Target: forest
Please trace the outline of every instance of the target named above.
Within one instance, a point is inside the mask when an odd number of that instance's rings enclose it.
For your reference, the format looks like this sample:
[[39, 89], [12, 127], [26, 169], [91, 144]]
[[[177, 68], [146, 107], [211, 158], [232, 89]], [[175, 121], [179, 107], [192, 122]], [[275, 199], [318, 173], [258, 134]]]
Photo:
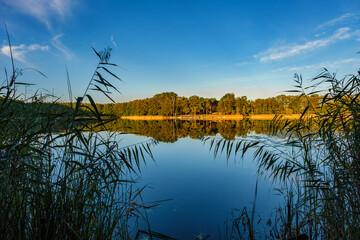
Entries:
[[120, 116], [133, 116], [154, 115], [169, 116], [188, 115], [211, 114], [221, 114], [225, 115], [236, 114], [240, 114], [244, 116], [248, 116], [254, 114], [297, 114], [302, 113], [309, 104], [318, 106], [321, 101], [321, 97], [315, 94], [307, 97], [299, 95], [280, 95], [273, 97], [262, 99], [250, 100], [245, 96], [237, 97], [232, 93], [227, 93], [219, 100], [212, 98], [205, 98], [197, 96], [186, 97], [182, 97], [173, 92], [165, 92], [149, 98], [121, 103], [99, 104], [97, 105], [100, 112], [105, 115]]

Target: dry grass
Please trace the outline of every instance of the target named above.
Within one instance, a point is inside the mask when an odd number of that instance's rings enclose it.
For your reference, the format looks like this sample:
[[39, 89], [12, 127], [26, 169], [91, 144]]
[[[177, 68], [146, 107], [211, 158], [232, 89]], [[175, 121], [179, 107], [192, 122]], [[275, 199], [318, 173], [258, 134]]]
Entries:
[[[250, 118], [252, 120], [272, 120], [276, 117], [274, 116], [281, 116], [282, 119], [297, 120], [301, 118], [301, 114], [281, 114], [277, 115], [273, 114], [254, 114], [256, 115], [251, 115]], [[313, 114], [309, 114], [304, 117], [314, 117], [317, 115]]]
[[216, 115], [205, 114], [201, 115], [182, 115], [177, 117], [177, 119], [186, 120], [211, 120], [215, 121], [220, 120], [241, 120], [244, 118], [243, 115], [239, 114], [233, 115]]
[[134, 120], [169, 120], [173, 119], [186, 120], [215, 120], [213, 121], [220, 120], [241, 120], [244, 118], [243, 115], [238, 114], [236, 115], [207, 115], [203, 114], [205, 115], [190, 115], [170, 116], [143, 116], [124, 116], [120, 117], [123, 119]]
[[[209, 115], [204, 114], [202, 115], [191, 115], [169, 116], [145, 116], [147, 115], [141, 116], [124, 116], [120, 117], [123, 119], [134, 120], [169, 120], [173, 119], [186, 120], [210, 120], [214, 121], [231, 120], [243, 120], [244, 116], [240, 114], [232, 115]], [[295, 120], [300, 119], [301, 115], [302, 114], [282, 114], [278, 115], [272, 114], [255, 114], [250, 116], [251, 121], [252, 120], [272, 120], [277, 116], [281, 116], [283, 120], [284, 119]], [[317, 115], [313, 114], [310, 114], [306, 116], [309, 117], [314, 117]]]
[[171, 117], [163, 116], [123, 116], [120, 118], [124, 119], [133, 120], [162, 120], [171, 119]]

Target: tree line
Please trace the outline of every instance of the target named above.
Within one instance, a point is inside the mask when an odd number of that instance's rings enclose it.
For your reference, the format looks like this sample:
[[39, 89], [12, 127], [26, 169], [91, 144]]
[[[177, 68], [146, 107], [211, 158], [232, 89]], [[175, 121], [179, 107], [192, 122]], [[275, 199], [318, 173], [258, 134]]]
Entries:
[[212, 98], [205, 98], [197, 96], [186, 97], [182, 97], [173, 92], [165, 92], [152, 96], [154, 97], [121, 103], [99, 104], [98, 108], [101, 113], [106, 115], [121, 116], [132, 116], [155, 115], [168, 116], [189, 115], [212, 114], [221, 114], [225, 115], [236, 114], [240, 114], [247, 116], [254, 114], [301, 114], [309, 103], [313, 106], [318, 106], [321, 99], [319, 95], [304, 96], [298, 95], [280, 95], [273, 97], [262, 99], [250, 100], [245, 96], [237, 97], [232, 93], [227, 93], [219, 100]]

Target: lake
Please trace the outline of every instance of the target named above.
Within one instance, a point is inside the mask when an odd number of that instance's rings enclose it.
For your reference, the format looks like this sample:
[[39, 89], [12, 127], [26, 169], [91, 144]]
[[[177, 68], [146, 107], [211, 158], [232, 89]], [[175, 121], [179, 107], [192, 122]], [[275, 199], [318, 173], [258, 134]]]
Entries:
[[[151, 147], [155, 161], [149, 159], [141, 167], [141, 172], [137, 187], [148, 186], [142, 193], [143, 202], [167, 200], [159, 203], [159, 206], [146, 211], [151, 230], [179, 239], [203, 239], [204, 236], [209, 235], [209, 239], [218, 239], [224, 235], [226, 221], [234, 212], [238, 217], [245, 206], [250, 214], [253, 206], [257, 181], [257, 192], [255, 216], [255, 222], [261, 219], [260, 223], [256, 225], [255, 229], [261, 231], [265, 228], [271, 212], [279, 205], [282, 197], [275, 194], [274, 187], [279, 187], [267, 178], [257, 176], [257, 167], [253, 159], [251, 150], [242, 158], [238, 156], [231, 156], [227, 158], [225, 153], [214, 156], [214, 151], [210, 147], [210, 141], [204, 141], [203, 137], [234, 139], [239, 137], [263, 139], [270, 142], [273, 137], [267, 136], [269, 121], [241, 121], [205, 122], [133, 121], [125, 120], [113, 124], [113, 130], [124, 132], [130, 132], [131, 134], [120, 135], [122, 145], [126, 146], [153, 138], [160, 141]], [[273, 139], [275, 143], [280, 139]]]

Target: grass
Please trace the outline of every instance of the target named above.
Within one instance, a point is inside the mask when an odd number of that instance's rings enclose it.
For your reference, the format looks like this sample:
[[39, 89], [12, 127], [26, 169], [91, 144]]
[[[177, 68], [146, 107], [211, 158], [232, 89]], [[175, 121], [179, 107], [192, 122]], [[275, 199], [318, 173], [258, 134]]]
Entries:
[[[209, 138], [214, 155], [224, 153], [229, 157], [235, 154], [242, 156], [250, 149], [255, 149], [254, 156], [258, 164], [258, 174], [267, 173], [271, 179], [282, 181], [285, 187], [277, 190], [284, 196], [284, 203], [275, 211], [275, 215], [268, 222], [268, 230], [264, 232], [255, 232], [252, 218], [248, 217], [253, 211], [246, 211], [231, 220], [228, 224], [230, 231], [228, 239], [261, 239], [360, 239], [360, 108], [359, 94], [360, 90], [360, 72], [353, 75], [348, 75], [339, 80], [325, 69], [313, 79], [310, 86], [304, 87], [301, 76], [295, 75], [296, 91], [306, 97], [318, 92], [323, 95], [320, 106], [316, 107], [309, 104], [299, 119], [295, 121], [291, 121], [278, 117], [273, 120], [272, 127], [272, 134], [276, 136], [285, 134], [287, 140], [280, 147], [270, 145], [265, 142], [240, 139], [231, 141]], [[309, 110], [316, 113], [316, 117], [307, 117]]]
[[[111, 48], [98, 52], [94, 49], [99, 61], [83, 97], [78, 97], [71, 107], [59, 107], [58, 99], [49, 103], [53, 96], [36, 93], [24, 101], [18, 87], [31, 84], [19, 82], [24, 70], [17, 68], [11, 56], [11, 71], [5, 70], [3, 81], [0, 87], [0, 228], [0, 239], [133, 239], [139, 229], [138, 221], [142, 219], [142, 209], [152, 206], [141, 202], [141, 192], [144, 188], [138, 189], [134, 187], [132, 177], [140, 171], [140, 161], [152, 156], [150, 148], [157, 141], [150, 141], [129, 146], [121, 146], [115, 133], [106, 133], [106, 122], [97, 109], [94, 101], [89, 93], [92, 89], [102, 93], [111, 100], [110, 90], [118, 90], [106, 79], [110, 77], [120, 79], [109, 69], [117, 65], [109, 63]], [[11, 42], [8, 36], [11, 55]], [[102, 125], [101, 132], [97, 130]], [[89, 103], [85, 104], [85, 98]], [[70, 82], [68, 77], [69, 90]]]
[[[121, 116], [121, 119], [138, 120], [168, 120], [172, 119], [187, 120], [206, 120], [213, 121], [236, 120], [243, 120], [244, 116], [240, 114], [234, 115], [229, 115], [211, 114], [205, 115], [207, 114], [202, 114], [200, 115], [190, 115], [168, 116], [161, 116], [157, 115], [151, 116], [146, 115], [142, 116]], [[252, 120], [272, 120], [277, 115], [273, 114], [253, 114], [248, 117], [245, 117]], [[284, 119], [295, 120], [300, 119], [300, 118], [302, 114], [280, 114], [280, 116]], [[309, 114], [308, 117], [315, 117], [315, 114]]]

